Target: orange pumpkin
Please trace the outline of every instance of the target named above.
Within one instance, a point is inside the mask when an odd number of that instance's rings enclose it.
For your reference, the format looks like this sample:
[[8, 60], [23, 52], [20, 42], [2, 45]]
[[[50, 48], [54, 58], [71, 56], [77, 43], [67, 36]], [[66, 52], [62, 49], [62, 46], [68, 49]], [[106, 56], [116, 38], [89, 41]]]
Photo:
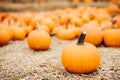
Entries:
[[82, 33], [79, 39], [77, 44], [74, 43], [67, 46], [63, 49], [61, 58], [63, 66], [64, 66], [67, 71], [74, 73], [87, 73], [95, 71], [99, 66], [100, 64], [100, 55], [98, 49], [93, 45], [89, 43], [84, 42], [84, 39], [86, 34], [83, 32]]
[[49, 33], [50, 33], [50, 29], [45, 25], [39, 25], [39, 23], [37, 23], [38, 29], [41, 29]]
[[112, 4], [108, 6], [106, 10], [110, 13], [119, 13], [120, 9], [119, 11], [119, 6], [116, 5], [116, 4]]
[[116, 20], [116, 24], [119, 29], [120, 27], [120, 17]]
[[60, 39], [72, 40], [73, 39], [76, 37], [75, 29], [73, 28], [69, 28], [67, 23], [66, 28], [62, 28], [60, 31], [56, 33], [56, 36]]
[[103, 37], [102, 31], [101, 28], [97, 27], [95, 27], [90, 25], [88, 26], [84, 26], [80, 29], [83, 31], [87, 33], [87, 35], [85, 39], [85, 41], [93, 44], [97, 46], [101, 44]]
[[80, 26], [84, 23], [83, 22], [80, 18], [76, 17], [72, 17], [70, 20], [70, 24], [74, 25], [78, 27], [82, 27]]
[[74, 5], [75, 4], [77, 4], [81, 1], [79, 0], [73, 0]]
[[46, 25], [50, 30], [51, 31], [55, 28], [55, 24], [53, 20], [50, 18], [46, 18], [42, 20], [41, 23], [42, 25]]
[[109, 47], [120, 47], [120, 29], [108, 29], [104, 31], [104, 36], [103, 41], [104, 39], [104, 44]]
[[27, 41], [30, 48], [34, 50], [44, 50], [48, 49], [51, 43], [51, 38], [49, 34], [44, 30], [40, 29], [35, 29], [37, 30], [34, 30], [31, 32], [30, 33], [28, 36]]
[[26, 36], [27, 34], [24, 28], [20, 27], [13, 27], [13, 39], [16, 40], [23, 40]]
[[69, 18], [64, 12], [63, 14], [65, 15], [61, 15], [60, 14], [59, 19], [58, 21], [60, 25], [65, 25], [69, 19]]
[[84, 11], [83, 16], [82, 14], [82, 18], [83, 22], [88, 22], [92, 19], [90, 19], [90, 15], [88, 11]]
[[94, 0], [82, 0], [86, 3], [90, 3]]
[[101, 23], [101, 28], [106, 29], [112, 28], [113, 27], [113, 23], [111, 21], [107, 20], [103, 20]]
[[8, 30], [4, 28], [4, 29], [0, 27], [0, 46], [4, 45], [8, 43], [9, 43], [10, 39], [9, 31]]

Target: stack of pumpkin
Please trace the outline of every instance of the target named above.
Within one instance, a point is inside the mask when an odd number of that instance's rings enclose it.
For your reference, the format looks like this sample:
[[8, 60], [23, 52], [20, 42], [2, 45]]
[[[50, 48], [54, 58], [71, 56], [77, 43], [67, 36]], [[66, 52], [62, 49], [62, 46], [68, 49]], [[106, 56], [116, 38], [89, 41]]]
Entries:
[[30, 47], [31, 48], [37, 50], [43, 49], [41, 50], [47, 49], [50, 45], [50, 40], [51, 38], [49, 34], [55, 34], [59, 39], [63, 39], [70, 40], [74, 39], [80, 36], [81, 32], [84, 31], [88, 34], [87, 35], [85, 39], [85, 41], [93, 44], [96, 46], [100, 45], [102, 42], [103, 41], [106, 46], [111, 46], [115, 47], [120, 46], [120, 37], [119, 39], [120, 33], [120, 17], [119, 15], [112, 17], [111, 18], [110, 13], [119, 13], [120, 11], [119, 7], [115, 5], [112, 5], [106, 8], [89, 7], [85, 7], [81, 6], [77, 8], [67, 8], [63, 10], [61, 9], [57, 9], [53, 11], [39, 12], [31, 12], [13, 13], [8, 13], [4, 12], [0, 13], [0, 45], [4, 45], [8, 43], [11, 40], [23, 40], [27, 35], [28, 37], [28, 43]]

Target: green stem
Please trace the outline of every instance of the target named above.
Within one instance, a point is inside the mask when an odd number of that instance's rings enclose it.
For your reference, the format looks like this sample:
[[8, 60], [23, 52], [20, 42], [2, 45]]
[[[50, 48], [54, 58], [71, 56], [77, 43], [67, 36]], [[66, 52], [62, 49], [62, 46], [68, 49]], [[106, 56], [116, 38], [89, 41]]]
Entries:
[[77, 45], [83, 44], [84, 43], [85, 35], [86, 37], [86, 32], [82, 32], [78, 40]]

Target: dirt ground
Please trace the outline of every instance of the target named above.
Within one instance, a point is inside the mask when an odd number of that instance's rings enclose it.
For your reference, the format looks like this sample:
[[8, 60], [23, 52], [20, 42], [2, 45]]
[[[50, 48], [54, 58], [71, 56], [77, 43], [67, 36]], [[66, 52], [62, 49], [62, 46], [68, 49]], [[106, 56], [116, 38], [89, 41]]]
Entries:
[[77, 39], [71, 41], [65, 40], [61, 40], [53, 36], [50, 48], [46, 51], [34, 51], [29, 48], [27, 44], [27, 39], [26, 39], [22, 41], [12, 41], [7, 45], [0, 47], [0, 80], [120, 80], [120, 48], [114, 48], [98, 47], [99, 50], [101, 55], [101, 63], [98, 69], [95, 71], [91, 73], [87, 74], [74, 74], [67, 72], [64, 68], [61, 63], [61, 54], [62, 50], [66, 45], [76, 41]]

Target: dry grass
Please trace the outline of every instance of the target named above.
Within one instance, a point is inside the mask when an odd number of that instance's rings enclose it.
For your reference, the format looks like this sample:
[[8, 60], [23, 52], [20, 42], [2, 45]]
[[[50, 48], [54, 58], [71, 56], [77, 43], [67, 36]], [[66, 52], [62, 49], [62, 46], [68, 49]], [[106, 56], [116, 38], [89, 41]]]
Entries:
[[70, 41], [64, 40], [60, 40], [55, 37], [52, 37], [52, 43], [50, 47], [51, 48], [46, 51], [34, 51], [30, 49], [28, 47], [26, 39], [23, 41], [11, 41], [9, 44], [2, 47], [0, 47], [0, 80], [19, 80], [17, 79], [24, 80], [120, 80], [120, 48], [110, 48], [100, 47], [98, 48], [100, 52], [101, 56], [101, 64], [97, 71], [87, 74], [73, 74], [66, 71], [62, 65], [60, 60], [62, 49], [68, 44], [76, 41], [77, 40]]

